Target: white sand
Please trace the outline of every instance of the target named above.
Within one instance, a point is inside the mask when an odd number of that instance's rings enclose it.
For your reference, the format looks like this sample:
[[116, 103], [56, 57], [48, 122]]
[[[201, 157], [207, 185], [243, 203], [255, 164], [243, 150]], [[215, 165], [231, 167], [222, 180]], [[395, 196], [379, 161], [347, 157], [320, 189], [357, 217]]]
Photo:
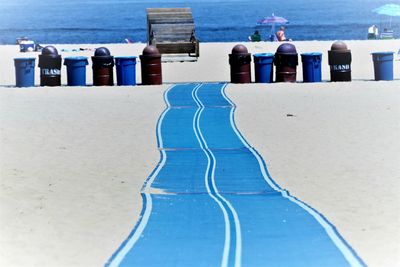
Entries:
[[[130, 232], [138, 217], [141, 209], [140, 188], [159, 160], [155, 135], [156, 122], [164, 107], [162, 93], [169, 85], [128, 87], [42, 88], [27, 89], [0, 88], [0, 247], [0, 266], [102, 266]], [[400, 107], [400, 81], [384, 82], [366, 81], [374, 78], [370, 51], [397, 51], [400, 47], [400, 41], [346, 41], [353, 54], [353, 78], [360, 81], [345, 83], [242, 85], [229, 85], [226, 92], [239, 106], [236, 114], [238, 127], [248, 140], [264, 157], [275, 180], [283, 187], [324, 214], [370, 266], [400, 266], [400, 235], [399, 208], [400, 171], [396, 163], [400, 161]], [[217, 44], [201, 44], [200, 59], [195, 63], [163, 63], [164, 82], [203, 81], [229, 81], [228, 54], [235, 43]], [[0, 46], [3, 59], [0, 68], [0, 85], [9, 86], [15, 84], [13, 58], [34, 55], [38, 53], [18, 53], [18, 46]], [[332, 42], [295, 42], [298, 52], [324, 52], [323, 79], [330, 80], [326, 53]], [[114, 55], [139, 55], [144, 44], [107, 45]], [[276, 51], [277, 43], [247, 43], [250, 52], [271, 52]], [[56, 48], [93, 48], [101, 45], [61, 45]], [[63, 56], [78, 55], [90, 56], [94, 51], [62, 53]], [[400, 79], [400, 61], [395, 61], [395, 78]], [[92, 83], [90, 64], [86, 82]], [[137, 79], [140, 83], [140, 66], [137, 66]], [[36, 67], [36, 83], [39, 84], [39, 72]], [[298, 80], [301, 80], [301, 67], [298, 67]], [[66, 83], [65, 66], [62, 81]]]
[[[265, 160], [272, 176], [282, 187], [288, 189], [292, 194], [314, 207], [333, 223], [344, 237], [369, 266], [400, 266], [400, 141], [400, 81], [395, 82], [356, 82], [341, 84], [335, 83], [306, 84], [265, 86], [254, 84], [246, 86], [230, 85], [227, 89], [228, 94], [237, 105], [236, 120], [237, 125], [249, 143], [259, 151]], [[287, 114], [295, 115], [288, 118]]]
[[0, 112], [1, 137], [0, 150], [1, 189], [0, 196], [0, 229], [1, 243], [0, 266], [102, 266], [126, 237], [137, 221], [141, 208], [140, 189], [144, 180], [158, 163], [159, 154], [156, 148], [155, 127], [157, 119], [164, 108], [162, 93], [166, 86], [144, 87], [132, 88], [101, 88], [79, 89], [61, 88], [27, 90], [1, 89]]

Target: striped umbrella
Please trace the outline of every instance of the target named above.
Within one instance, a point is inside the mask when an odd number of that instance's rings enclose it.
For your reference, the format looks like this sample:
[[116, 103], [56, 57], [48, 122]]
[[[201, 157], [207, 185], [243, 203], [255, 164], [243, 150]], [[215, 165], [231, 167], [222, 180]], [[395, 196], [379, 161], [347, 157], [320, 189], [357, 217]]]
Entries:
[[266, 17], [258, 21], [257, 23], [261, 25], [269, 25], [280, 24], [284, 24], [288, 23], [288, 20], [282, 17], [276, 16], [273, 13], [272, 16]]
[[282, 17], [276, 16], [272, 12], [272, 16], [266, 17], [258, 21], [257, 22], [258, 25], [271, 25], [271, 36], [275, 34], [275, 25], [278, 24], [287, 24], [288, 22], [288, 20]]

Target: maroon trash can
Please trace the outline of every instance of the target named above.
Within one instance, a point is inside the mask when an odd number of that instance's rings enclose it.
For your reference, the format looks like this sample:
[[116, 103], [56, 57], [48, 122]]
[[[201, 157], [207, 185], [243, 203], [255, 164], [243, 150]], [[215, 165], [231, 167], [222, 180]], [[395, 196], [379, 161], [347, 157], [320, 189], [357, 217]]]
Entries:
[[330, 66], [330, 74], [332, 82], [341, 81], [351, 81], [351, 60], [352, 62], [351, 50], [349, 50], [344, 42], [338, 41], [333, 43], [330, 50], [328, 52], [328, 62]]
[[140, 57], [141, 65], [141, 69], [142, 85], [157, 85], [162, 84], [162, 76], [161, 55], [158, 49], [154, 46], [150, 45], [145, 47]]
[[93, 86], [111, 86], [114, 84], [113, 80], [113, 76], [114, 58], [110, 55], [110, 51], [105, 47], [100, 47], [95, 50], [94, 56], [92, 56], [93, 82]]
[[239, 44], [234, 46], [231, 53], [229, 56], [230, 71], [231, 83], [251, 83], [251, 55], [247, 49], [244, 45]]
[[274, 63], [276, 67], [276, 82], [296, 82], [297, 69], [298, 61], [298, 54], [294, 45], [289, 43], [285, 43], [280, 45], [277, 50], [275, 54]]

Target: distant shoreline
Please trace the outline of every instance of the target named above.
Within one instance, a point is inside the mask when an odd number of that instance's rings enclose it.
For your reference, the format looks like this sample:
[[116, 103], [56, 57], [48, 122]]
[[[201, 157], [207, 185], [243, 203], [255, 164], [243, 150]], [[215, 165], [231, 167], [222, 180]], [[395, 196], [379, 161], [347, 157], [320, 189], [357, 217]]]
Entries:
[[[394, 38], [396, 39], [387, 40], [379, 39], [375, 40], [361, 39], [343, 39], [321, 40], [293, 40], [292, 42], [300, 43], [309, 42], [332, 42], [340, 40], [340, 41], [349, 42], [377, 42], [381, 41], [383, 42], [400, 40], [400, 38]], [[41, 45], [95, 45], [113, 45], [128, 44], [126, 45], [133, 44], [147, 44], [147, 42], [142, 42], [137, 42], [130, 43], [124, 42], [108, 42], [86, 43], [38, 43]], [[206, 44], [225, 43], [255, 43], [253, 44], [261, 43], [265, 44], [266, 43], [280, 43], [278, 42], [263, 41], [257, 42], [250, 42], [246, 40], [238, 41], [225, 41], [221, 42], [207, 41], [201, 41], [200, 39], [200, 43]], [[17, 45], [16, 43], [0, 43], [0, 46], [8, 46]]]

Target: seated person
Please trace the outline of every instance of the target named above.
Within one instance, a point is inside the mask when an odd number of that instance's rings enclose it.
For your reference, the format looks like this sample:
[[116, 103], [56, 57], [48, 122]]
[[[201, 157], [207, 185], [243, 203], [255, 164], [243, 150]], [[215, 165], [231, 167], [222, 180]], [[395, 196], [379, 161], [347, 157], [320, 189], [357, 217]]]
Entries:
[[276, 34], [271, 34], [269, 37], [269, 41], [273, 42], [277, 42], [278, 41], [277, 36]]
[[280, 41], [292, 41], [291, 39], [287, 39], [285, 35], [285, 27], [283, 26], [282, 25], [278, 31], [277, 30], [276, 36], [279, 42]]
[[253, 35], [249, 36], [249, 40], [253, 42], [257, 42], [261, 41], [261, 35], [260, 35], [258, 30], [256, 30]]

